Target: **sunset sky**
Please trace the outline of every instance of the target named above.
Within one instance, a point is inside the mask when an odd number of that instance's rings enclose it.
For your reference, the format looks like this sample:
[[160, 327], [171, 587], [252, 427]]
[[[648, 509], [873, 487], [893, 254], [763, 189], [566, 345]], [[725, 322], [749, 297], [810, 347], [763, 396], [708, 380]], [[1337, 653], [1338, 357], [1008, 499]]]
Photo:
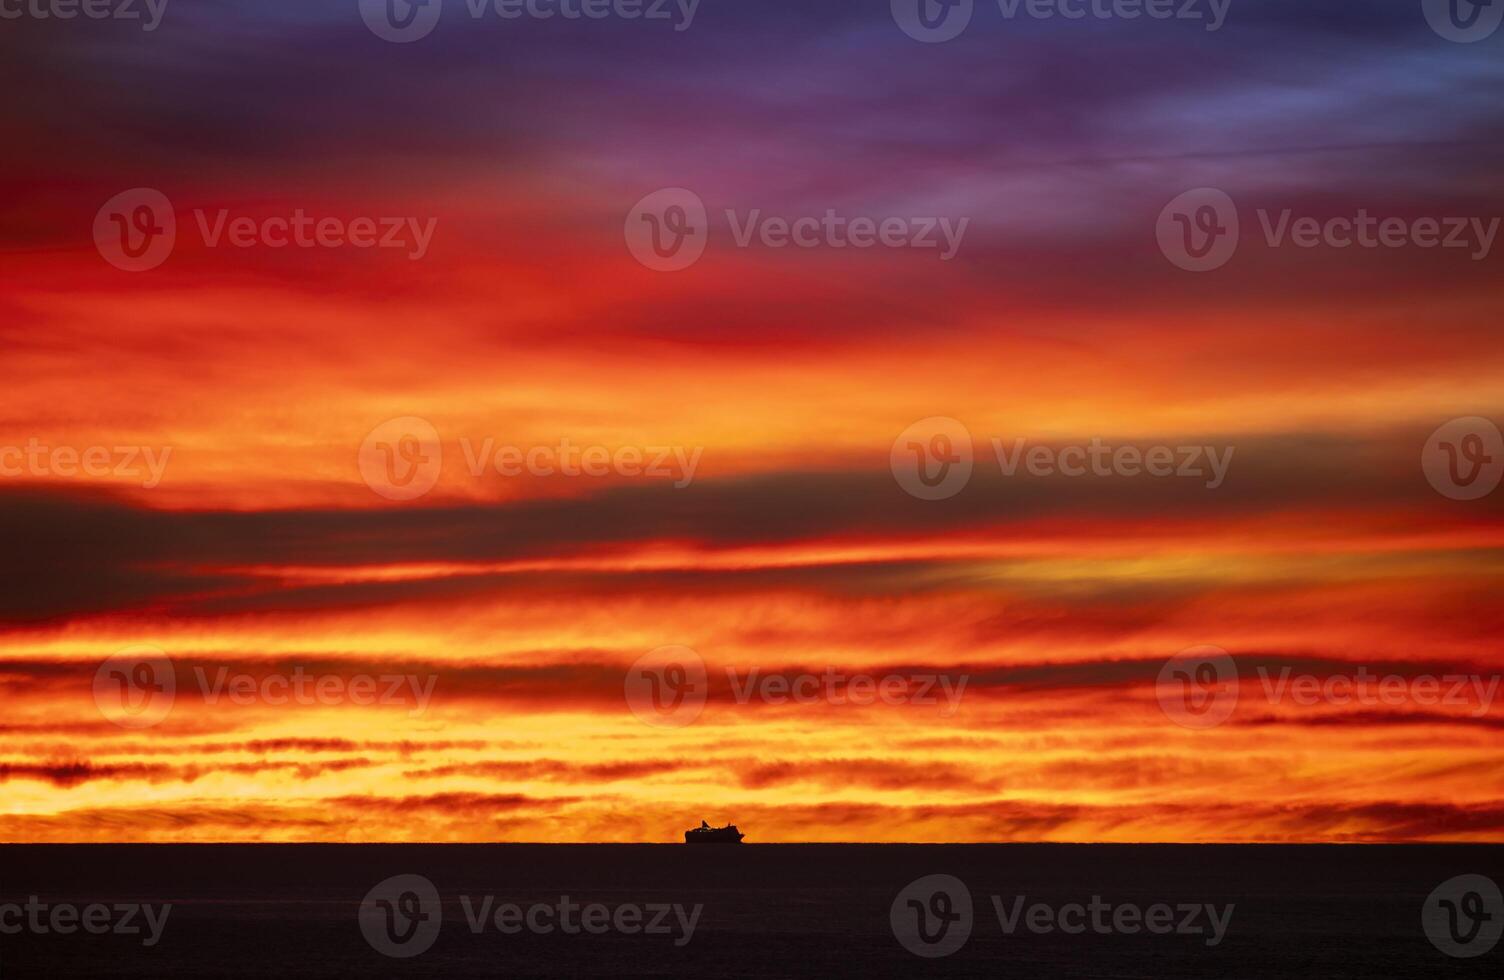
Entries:
[[[390, 44], [368, 30], [353, 0], [170, 3], [155, 31], [115, 21], [4, 20], [0, 244], [0, 700], [0, 841], [670, 841], [701, 820], [738, 823], [750, 841], [1504, 841], [1504, 490], [1466, 501], [1437, 492], [1421, 465], [1428, 437], [1454, 418], [1504, 419], [1504, 233], [1482, 259], [1456, 248], [1273, 245], [1258, 216], [1504, 217], [1504, 31], [1473, 45], [1440, 38], [1415, 3], [1232, 3], [1225, 23], [1008, 19], [988, 0], [954, 41], [921, 44], [899, 29], [887, 3], [703, 0], [686, 30], [664, 21], [474, 18], [453, 0], [430, 37]], [[1211, 447], [1231, 455], [1225, 478], [1004, 474], [992, 441], [1013, 446]], [[743, 246], [735, 232], [747, 216], [817, 217], [967, 219], [958, 249]], [[963, 687], [957, 704], [739, 704], [734, 683], [758, 674], [932, 677]], [[202, 233], [221, 211], [234, 218], [394, 219], [433, 231], [420, 259], [404, 248], [238, 246]], [[432, 695], [416, 703], [283, 705], [202, 693], [222, 676], [411, 676]], [[1238, 204], [1238, 252], [1221, 269], [1185, 272], [1155, 242], [1162, 208], [1201, 186], [1222, 189]], [[704, 256], [680, 272], [649, 269], [628, 248], [634, 204], [663, 187], [693, 190], [710, 213]], [[160, 191], [176, 211], [176, 245], [157, 269], [124, 272], [96, 248], [94, 225], [106, 201], [138, 187]], [[1168, 717], [1155, 683], [1168, 657], [1203, 645], [1227, 651], [1240, 675], [1238, 704], [1222, 725], [1191, 729]], [[666, 645], [692, 648], [709, 670], [705, 710], [682, 728], [644, 724], [624, 694], [630, 665]], [[931, 417], [963, 424], [975, 449], [971, 480], [947, 499], [919, 500], [894, 479], [895, 440]], [[177, 693], [160, 724], [124, 728], [98, 706], [96, 676], [107, 657], [146, 647], [171, 659]], [[488, 446], [557, 452], [561, 444], [665, 456], [665, 472], [507, 475], [471, 457]], [[399, 500], [371, 483], [392, 418], [430, 424], [442, 454], [430, 492]], [[1403, 677], [1404, 704], [1274, 701], [1261, 678]], [[1417, 678], [1474, 678], [1499, 696], [1431, 704]], [[111, 462], [93, 476], [61, 458], [102, 446]]]

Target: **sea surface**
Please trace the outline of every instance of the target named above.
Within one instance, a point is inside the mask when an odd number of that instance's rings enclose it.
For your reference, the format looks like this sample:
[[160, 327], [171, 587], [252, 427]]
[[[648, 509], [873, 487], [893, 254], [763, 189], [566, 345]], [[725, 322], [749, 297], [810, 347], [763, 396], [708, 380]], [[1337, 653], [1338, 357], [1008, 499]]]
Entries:
[[[1422, 926], [1427, 901], [1451, 900], [1464, 916], [1453, 949], [1476, 954], [1503, 925], [1504, 910], [1468, 898], [1475, 877], [1434, 896], [1437, 888], [1466, 874], [1504, 883], [1504, 846], [810, 845], [629, 845], [73, 845], [0, 847], [0, 978], [610, 977], [1029, 978], [1499, 978], [1504, 942], [1466, 959], [1439, 949]], [[56, 930], [92, 914], [95, 933]]]

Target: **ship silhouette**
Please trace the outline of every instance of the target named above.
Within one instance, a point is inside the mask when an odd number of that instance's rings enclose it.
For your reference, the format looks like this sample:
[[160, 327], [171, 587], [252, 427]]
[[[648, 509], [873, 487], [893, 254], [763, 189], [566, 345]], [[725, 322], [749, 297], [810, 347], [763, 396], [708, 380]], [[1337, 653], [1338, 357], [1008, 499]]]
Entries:
[[742, 842], [744, 836], [733, 823], [724, 827], [712, 828], [703, 819], [699, 827], [686, 831], [684, 835], [686, 844], [738, 844]]

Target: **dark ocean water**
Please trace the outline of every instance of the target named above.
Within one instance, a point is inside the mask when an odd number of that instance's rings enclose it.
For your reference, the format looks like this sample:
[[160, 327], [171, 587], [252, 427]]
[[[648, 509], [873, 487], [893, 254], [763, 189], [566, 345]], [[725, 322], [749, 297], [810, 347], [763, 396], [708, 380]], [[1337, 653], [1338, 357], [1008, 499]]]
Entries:
[[[1499, 977], [1504, 943], [1475, 958], [1454, 958], [1437, 949], [1422, 928], [1422, 910], [1437, 885], [1464, 873], [1504, 881], [1504, 846], [753, 845], [694, 848], [681, 845], [364, 845], [252, 846], [0, 846], [0, 978], [357, 977], [802, 977], [1245, 978], [1305, 976], [1327, 978]], [[1018, 897], [1056, 909], [1075, 903], [1144, 910], [1163, 902], [1184, 932], [1100, 931], [1086, 922], [1079, 934], [1028, 931], [1022, 915], [1012, 936], [1004, 932], [991, 897], [1011, 911]], [[915, 955], [896, 937], [891, 914], [897, 899], [900, 923], [917, 917], [901, 894], [916, 896], [926, 914], [957, 916], [963, 898], [914, 881], [938, 873], [961, 881], [974, 908], [968, 929], [955, 919], [929, 953], [964, 937], [953, 953], [935, 959]], [[57, 934], [48, 924], [58, 905], [107, 906], [109, 926], [96, 910], [95, 926], [114, 930], [126, 904], [172, 905], [155, 945], [147, 947], [147, 919], [135, 913], [142, 933]], [[550, 931], [500, 932], [493, 911], [508, 904], [549, 906], [533, 920]], [[433, 885], [430, 899], [406, 877], [372, 897], [391, 901], [391, 910], [369, 904], [363, 932], [360, 904], [379, 882], [415, 874]], [[591, 922], [600, 935], [579, 928], [582, 911], [571, 912], [575, 933], [561, 930], [559, 909], [566, 894], [573, 906], [602, 905]], [[27, 904], [33, 895], [48, 907], [37, 915], [47, 932], [17, 922], [4, 903]], [[1225, 933], [1215, 945], [1205, 911], [1187, 924], [1185, 907], [1210, 905], [1225, 917]], [[666, 932], [624, 934], [654, 918], [662, 906]], [[686, 915], [701, 906], [691, 934], [670, 911], [676, 903]], [[402, 959], [385, 955], [376, 944], [407, 953], [427, 940], [427, 950]], [[489, 895], [494, 898], [479, 933], [470, 924]], [[1474, 903], [1465, 910], [1498, 919], [1504, 910]], [[1478, 935], [1484, 943], [1498, 923], [1485, 919]], [[1096, 920], [1109, 929], [1116, 910]], [[928, 920], [931, 939], [942, 920]]]

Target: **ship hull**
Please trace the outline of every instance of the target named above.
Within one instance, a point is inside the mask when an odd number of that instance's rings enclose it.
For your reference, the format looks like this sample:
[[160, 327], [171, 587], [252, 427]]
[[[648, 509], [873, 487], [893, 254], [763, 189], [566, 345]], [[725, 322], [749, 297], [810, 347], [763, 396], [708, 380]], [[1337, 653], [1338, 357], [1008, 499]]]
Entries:
[[734, 830], [718, 829], [707, 831], [685, 831], [685, 844], [741, 844], [744, 835]]

